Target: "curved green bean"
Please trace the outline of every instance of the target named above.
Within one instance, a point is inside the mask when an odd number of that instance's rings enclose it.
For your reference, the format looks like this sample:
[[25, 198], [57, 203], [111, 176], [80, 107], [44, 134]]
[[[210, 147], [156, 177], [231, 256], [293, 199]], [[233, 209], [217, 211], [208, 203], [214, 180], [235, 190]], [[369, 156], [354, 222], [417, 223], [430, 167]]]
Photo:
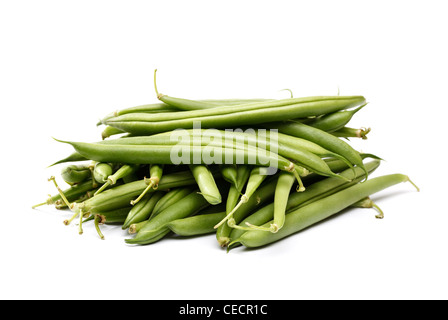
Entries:
[[195, 190], [187, 196], [182, 199], [175, 205], [170, 206], [148, 221], [143, 225], [134, 238], [126, 239], [125, 242], [129, 244], [148, 244], [158, 240], [169, 232], [170, 229], [166, 225], [172, 221], [190, 216], [198, 212], [202, 209], [210, 205], [203, 196], [198, 193], [199, 190]]
[[[354, 203], [370, 195], [402, 182], [406, 182], [410, 181], [408, 176], [401, 174], [391, 174], [383, 176], [372, 178], [362, 183], [359, 183], [322, 199], [311, 203], [287, 214], [284, 227], [276, 233], [271, 233], [255, 230], [246, 232], [229, 244], [230, 246], [234, 244], [241, 244], [247, 247], [260, 247], [274, 242], [286, 237], [329, 217], [339, 212]], [[269, 222], [266, 226], [268, 228]]]
[[[300, 193], [291, 193], [288, 198], [285, 210], [286, 214], [303, 206], [328, 196], [356, 184], [360, 181], [365, 178], [365, 173], [361, 168], [356, 167], [354, 173], [352, 169], [347, 169], [340, 173], [351, 181], [349, 182], [344, 181], [332, 177], [321, 180], [308, 185], [306, 192]], [[237, 225], [233, 225], [233, 229], [229, 237], [232, 239], [237, 239], [246, 231], [254, 230], [248, 226], [254, 225], [263, 225], [272, 220], [274, 217], [275, 203], [270, 203], [248, 216]], [[380, 166], [380, 160], [374, 160], [364, 164], [370, 175]]]
[[102, 184], [106, 183], [109, 176], [111, 176], [113, 172], [113, 169], [111, 165], [107, 163], [101, 162], [97, 162], [99, 163], [96, 163], [93, 170], [93, 174], [95, 181]]
[[[202, 128], [224, 128], [245, 125], [250, 125], [261, 124], [269, 122], [289, 120], [289, 119], [319, 115], [346, 109], [357, 106], [365, 102], [364, 97], [353, 97], [355, 98], [338, 99], [332, 98], [328, 100], [312, 101], [275, 107], [270, 106], [263, 109], [259, 106], [253, 106], [255, 104], [246, 104], [241, 106], [229, 107], [219, 107], [205, 110], [187, 111], [170, 114], [166, 114], [152, 115], [148, 116], [144, 114], [132, 114], [121, 116], [107, 120], [105, 124], [115, 127], [123, 131], [134, 134], [145, 135], [159, 133], [181, 128], [184, 129], [193, 129], [199, 122]], [[213, 111], [216, 115], [199, 116], [187, 115], [187, 113], [198, 111]], [[252, 109], [247, 107], [248, 105], [252, 106]], [[232, 112], [233, 107], [237, 110]], [[169, 120], [162, 119], [174, 118]]]
[[152, 216], [154, 209], [159, 200], [164, 196], [165, 192], [160, 191], [156, 191], [156, 192], [148, 194], [140, 201], [135, 205], [133, 207], [129, 213], [125, 221], [122, 226], [123, 230], [127, 229], [132, 224], [138, 223], [144, 221], [148, 219]]
[[222, 200], [221, 194], [217, 186], [213, 175], [207, 166], [205, 165], [190, 164], [189, 166], [192, 173], [198, 185], [200, 192], [203, 196], [210, 204], [215, 205], [219, 204]]
[[61, 170], [61, 176], [64, 181], [68, 184], [71, 185], [75, 185], [85, 181], [86, 180], [92, 177], [92, 165], [88, 164], [84, 164], [82, 165], [69, 165], [65, 167]]
[[367, 105], [367, 103], [357, 108], [350, 110], [345, 110], [332, 113], [321, 116], [306, 124], [318, 129], [328, 132], [333, 132], [338, 130], [344, 127], [348, 123], [349, 123], [353, 116], [360, 110]]

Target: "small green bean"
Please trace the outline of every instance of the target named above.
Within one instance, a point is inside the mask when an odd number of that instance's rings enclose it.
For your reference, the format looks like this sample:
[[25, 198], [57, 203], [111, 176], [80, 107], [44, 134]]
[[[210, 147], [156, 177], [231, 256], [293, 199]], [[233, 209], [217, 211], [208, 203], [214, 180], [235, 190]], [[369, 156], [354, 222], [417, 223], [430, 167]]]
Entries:
[[[230, 186], [227, 198], [226, 205], [226, 215], [230, 213], [235, 207], [238, 203], [239, 198], [242, 193], [242, 190], [246, 184], [249, 178], [251, 170], [251, 166], [245, 166], [239, 165], [237, 168], [236, 178], [236, 182]], [[216, 230], [216, 237], [219, 244], [223, 247], [227, 245], [230, 241], [229, 235], [232, 229], [228, 225], [227, 223], [222, 223]]]
[[170, 206], [175, 204], [181, 199], [185, 197], [189, 194], [194, 190], [194, 186], [186, 186], [188, 187], [175, 188], [171, 190], [170, 190], [165, 194], [163, 196], [157, 203], [153, 211], [153, 213], [151, 217], [155, 216], [163, 210]]
[[312, 122], [307, 124], [313, 127], [330, 133], [338, 130], [344, 127], [352, 118], [357, 112], [368, 104], [364, 104], [357, 108], [350, 110], [345, 110], [327, 114], [317, 118]]
[[198, 193], [199, 190], [195, 190], [187, 196], [182, 199], [175, 205], [170, 206], [161, 212], [143, 225], [134, 238], [126, 239], [126, 243], [133, 244], [148, 244], [158, 240], [169, 232], [170, 229], [166, 225], [172, 221], [190, 216], [198, 212], [202, 209], [210, 205], [203, 196]]
[[166, 225], [171, 231], [180, 236], [193, 236], [211, 233], [215, 232], [214, 225], [226, 216], [225, 212], [219, 212], [217, 213], [203, 214], [195, 215], [190, 217], [174, 220], [170, 222]]
[[237, 184], [237, 172], [238, 170], [236, 165], [234, 164], [222, 164], [220, 168], [223, 179], [230, 183], [230, 184], [235, 185]]
[[150, 193], [143, 197], [137, 204], [133, 206], [125, 220], [122, 226], [123, 230], [127, 229], [130, 225], [136, 223], [147, 220], [151, 215], [153, 211], [155, 206], [160, 199], [165, 193], [161, 191], [157, 191], [159, 192]]
[[94, 179], [99, 183], [104, 184], [109, 176], [112, 175], [113, 171], [111, 164], [99, 162], [95, 164], [95, 166], [93, 172]]
[[65, 167], [61, 170], [61, 176], [64, 181], [68, 184], [71, 185], [75, 185], [85, 181], [86, 180], [92, 177], [92, 166], [87, 164], [83, 164], [85, 165], [69, 165]]
[[221, 203], [222, 197], [214, 179], [213, 175], [209, 169], [206, 165], [197, 165], [190, 164], [189, 166], [196, 181], [198, 185], [200, 192], [203, 196], [210, 204], [215, 205]]
[[263, 125], [264, 127], [271, 128], [275, 128], [279, 130], [279, 132], [305, 139], [309, 140], [317, 144], [330, 151], [340, 155], [347, 159], [351, 163], [360, 167], [363, 168], [363, 164], [362, 159], [358, 152], [352, 148], [349, 144], [336, 137], [331, 134], [321, 130], [301, 123], [293, 122], [286, 122], [284, 123], [274, 123]]

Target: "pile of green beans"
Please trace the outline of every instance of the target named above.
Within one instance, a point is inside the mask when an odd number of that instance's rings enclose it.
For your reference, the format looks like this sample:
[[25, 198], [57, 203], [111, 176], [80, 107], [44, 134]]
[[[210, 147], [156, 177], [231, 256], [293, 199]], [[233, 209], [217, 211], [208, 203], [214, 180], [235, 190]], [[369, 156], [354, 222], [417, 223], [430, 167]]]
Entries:
[[214, 234], [219, 247], [234, 248], [239, 246], [258, 247], [273, 243], [351, 207], [375, 208], [379, 213], [375, 216], [382, 219], [385, 215], [369, 196], [401, 182], [411, 181], [405, 174], [390, 174], [370, 178], [371, 174], [379, 167], [382, 159], [375, 155], [357, 151], [350, 143], [351, 139], [366, 139], [370, 129], [350, 127], [350, 120], [368, 104], [363, 96], [321, 96], [281, 99], [220, 99], [194, 100], [168, 96], [158, 92], [154, 73], [155, 90], [159, 102], [115, 111], [102, 117], [96, 126], [105, 126], [99, 138], [92, 142], [56, 140], [73, 146], [74, 151], [50, 166], [62, 166], [60, 178], [68, 187], [63, 191], [53, 175], [49, 180], [53, 182], [58, 192], [45, 201], [34, 206], [51, 205], [70, 214], [63, 222], [67, 225], [78, 219], [78, 233], [83, 234], [83, 223], [93, 223], [100, 238], [105, 239], [100, 226], [104, 224], [117, 224], [129, 234], [124, 243], [131, 245], [145, 245], [157, 242], [166, 237], [188, 237]]

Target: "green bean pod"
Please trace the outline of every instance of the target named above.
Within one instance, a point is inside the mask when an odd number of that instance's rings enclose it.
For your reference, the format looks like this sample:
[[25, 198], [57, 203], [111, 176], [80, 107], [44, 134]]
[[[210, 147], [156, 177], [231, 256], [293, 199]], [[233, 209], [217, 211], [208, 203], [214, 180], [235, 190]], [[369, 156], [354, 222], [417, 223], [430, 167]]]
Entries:
[[92, 177], [92, 169], [91, 165], [84, 164], [86, 165], [69, 165], [65, 167], [61, 170], [61, 176], [62, 178], [67, 184], [72, 185], [78, 184]]
[[[292, 118], [315, 116], [346, 109], [365, 103], [364, 97], [354, 96], [356, 97], [333, 97], [325, 99], [323, 98], [308, 98], [308, 101], [294, 104], [281, 105], [287, 103], [293, 103], [290, 98], [286, 103], [279, 100], [272, 102], [247, 104], [239, 106], [221, 107], [203, 110], [188, 111], [176, 113], [152, 115], [148, 116], [144, 114], [130, 114], [113, 118], [107, 121], [106, 124], [132, 134], [145, 135], [163, 132], [181, 128], [184, 129], [193, 129], [199, 120], [202, 128], [225, 128], [246, 125], [251, 125], [260, 124], [268, 122], [288, 120]], [[206, 115], [202, 115], [200, 111], [206, 111]]]
[[[230, 161], [241, 164], [252, 164], [260, 166], [270, 166], [284, 171], [293, 172], [300, 185], [301, 183], [300, 174], [301, 168], [285, 158], [276, 154], [270, 152], [254, 153], [253, 149], [236, 149], [224, 147], [216, 147], [212, 146], [202, 147], [203, 146], [184, 148], [183, 146], [143, 145], [106, 145], [95, 143], [73, 142], [69, 142], [58, 140], [72, 145], [79, 153], [86, 157], [99, 162], [142, 164], [147, 163], [172, 164], [200, 164], [194, 162], [198, 160], [201, 164], [224, 163]], [[207, 163], [210, 159], [205, 155], [213, 153], [212, 163]], [[179, 151], [186, 152], [180, 159], [178, 155]]]
[[[300, 166], [312, 172], [327, 176], [333, 176], [335, 175], [320, 157], [333, 157], [346, 160], [345, 158], [339, 155], [329, 151], [314, 143], [306, 140], [280, 133], [272, 138], [269, 132], [267, 137], [260, 138], [255, 134], [217, 130], [198, 130], [194, 129], [180, 132], [178, 137], [175, 132], [171, 132], [144, 137], [135, 137], [115, 139], [99, 142], [100, 144], [115, 145], [172, 145], [178, 148], [183, 145], [201, 146], [208, 147], [215, 146], [236, 147], [246, 149], [253, 149], [252, 154], [258, 154], [262, 155], [266, 150], [269, 151], [276, 146], [274, 152], [283, 157], [291, 159]], [[217, 141], [209, 142], [210, 135], [224, 138]], [[181, 141], [177, 141], [180, 136]]]
[[344, 127], [348, 123], [349, 123], [353, 116], [360, 110], [368, 104], [364, 104], [357, 108], [350, 110], [345, 110], [332, 113], [324, 115], [307, 124], [313, 127], [330, 133], [338, 130]]
[[104, 184], [109, 176], [112, 175], [113, 171], [112, 167], [109, 163], [99, 162], [95, 164], [95, 166], [93, 172], [94, 179], [99, 183]]
[[[102, 144], [111, 144], [116, 145], [120, 144], [133, 145], [175, 145], [177, 148], [183, 145], [211, 147], [216, 146], [235, 147], [245, 149], [253, 149], [253, 152], [260, 155], [267, 151], [276, 153], [281, 156], [292, 160], [300, 166], [305, 168], [309, 171], [328, 176], [334, 176], [334, 174], [322, 159], [324, 157], [333, 157], [345, 160], [345, 158], [335, 153], [331, 152], [312, 142], [299, 138], [279, 133], [279, 134], [267, 132], [263, 136], [246, 132], [233, 132], [214, 129], [203, 130], [193, 129], [159, 134], [143, 137], [136, 137], [124, 138], [100, 142]], [[210, 136], [214, 137], [213, 141], [210, 141]]]
[[[275, 242], [300, 231], [339, 212], [348, 207], [352, 204], [366, 197], [399, 183], [410, 181], [408, 176], [401, 174], [391, 174], [383, 176], [376, 177], [350, 187], [302, 207], [287, 214], [284, 227], [276, 233], [271, 233], [255, 230], [246, 232], [237, 239], [232, 242], [228, 245], [241, 244], [247, 247], [260, 247]], [[270, 223], [265, 224], [267, 228]]]
[[274, 196], [274, 216], [273, 223], [270, 227], [270, 232], [276, 232], [283, 227], [284, 223], [287, 204], [290, 192], [295, 180], [294, 176], [289, 173], [282, 172], [279, 175]]
[[97, 124], [97, 126], [103, 124], [109, 119], [122, 115], [136, 113], [154, 113], [173, 112], [177, 111], [177, 109], [169, 106], [167, 104], [163, 103], [155, 103], [151, 104], [148, 104], [131, 107], [119, 110], [118, 110], [107, 115], [100, 120]]
[[209, 169], [206, 165], [198, 165], [190, 164], [189, 166], [192, 173], [196, 181], [199, 188], [200, 192], [203, 196], [210, 204], [215, 205], [221, 203], [222, 197], [214, 179], [213, 175]]
[[[212, 117], [224, 117], [231, 116], [236, 119], [235, 115], [246, 115], [245, 112], [257, 112], [250, 115], [259, 115], [268, 112], [274, 114], [273, 110], [277, 110], [282, 113], [286, 110], [291, 111], [289, 117], [281, 116], [282, 120], [302, 118], [321, 115], [360, 106], [366, 103], [364, 96], [315, 96], [313, 97], [291, 98], [229, 106], [222, 106], [213, 108], [180, 112], [158, 113], [149, 114], [143, 113], [134, 113], [117, 116], [110, 119], [105, 123], [111, 125], [118, 122], [161, 122], [180, 121], [191, 119], [204, 119]], [[240, 122], [227, 125], [226, 127], [235, 127], [235, 125], [245, 125]], [[274, 122], [279, 120], [270, 120]], [[182, 129], [182, 126], [177, 127]], [[265, 121], [257, 123], [264, 123]]]
[[155, 216], [163, 210], [172, 205], [177, 203], [179, 200], [183, 198], [189, 194], [194, 190], [194, 186], [186, 186], [188, 187], [175, 188], [171, 190], [164, 194], [162, 198], [158, 201], [153, 211], [153, 213], [151, 217]]
[[[227, 198], [226, 205], [226, 216], [234, 209], [237, 204], [243, 189], [246, 184], [251, 172], [251, 166], [238, 166], [236, 176], [236, 182], [230, 186]], [[216, 237], [219, 244], [223, 247], [227, 245], [230, 241], [229, 235], [232, 229], [228, 225], [227, 223], [222, 223], [216, 230]]]
[[[333, 177], [315, 182], [308, 186], [306, 192], [300, 193], [291, 193], [289, 195], [285, 209], [286, 214], [303, 206], [333, 194], [356, 184], [360, 181], [365, 178], [365, 172], [357, 166], [354, 173], [352, 169], [345, 169], [341, 174], [349, 179], [350, 183]], [[247, 217], [238, 224], [233, 226], [234, 227], [229, 236], [232, 239], [238, 239], [244, 232], [252, 230], [251, 225], [263, 225], [270, 221], [274, 218], [275, 201], [261, 208]], [[366, 168], [371, 175], [380, 165], [380, 160], [374, 160], [365, 164]]]
[[237, 172], [238, 170], [236, 165], [232, 164], [224, 164], [220, 166], [221, 172], [221, 174], [224, 180], [225, 180], [231, 184], [234, 185], [238, 184], [237, 183]]
[[309, 140], [317, 144], [330, 151], [342, 156], [353, 164], [363, 168], [363, 164], [362, 159], [358, 152], [345, 142], [329, 133], [321, 130], [301, 123], [293, 122], [287, 122], [283, 123], [271, 123], [262, 126], [269, 128], [275, 128], [279, 130], [279, 132], [305, 139]]
[[215, 231], [214, 227], [221, 219], [225, 217], [226, 213], [224, 212], [217, 212], [219, 213], [200, 214], [185, 218], [174, 220], [168, 223], [167, 223], [166, 227], [176, 234], [180, 236], [194, 236], [211, 233]]
[[102, 140], [104, 140], [114, 135], [125, 133], [125, 132], [121, 130], [111, 126], [106, 126], [106, 128], [102, 131], [101, 136]]
[[170, 230], [167, 226], [168, 223], [172, 221], [190, 216], [198, 212], [202, 209], [210, 205], [203, 196], [198, 193], [199, 190], [195, 190], [187, 196], [182, 199], [175, 205], [170, 206], [151, 219], [146, 222], [133, 239], [126, 239], [125, 242], [129, 244], [148, 244], [158, 240], [169, 232]]

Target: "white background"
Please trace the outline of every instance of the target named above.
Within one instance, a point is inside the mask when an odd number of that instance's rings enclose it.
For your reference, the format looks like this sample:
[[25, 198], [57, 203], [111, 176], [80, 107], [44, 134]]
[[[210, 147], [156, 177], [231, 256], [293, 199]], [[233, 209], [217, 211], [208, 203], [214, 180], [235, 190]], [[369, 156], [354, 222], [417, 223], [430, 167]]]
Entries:
[[[445, 134], [448, 82], [446, 1], [209, 1], [1, 1], [0, 6], [0, 99], [2, 126], [1, 167], [0, 298], [9, 299], [446, 299], [448, 280], [447, 233], [447, 154]], [[167, 239], [153, 245], [133, 247], [125, 244], [126, 233], [118, 227], [103, 227], [106, 240], [100, 241], [91, 223], [84, 226], [84, 235], [78, 235], [76, 225], [64, 226], [61, 222], [71, 215], [45, 206], [33, 211], [31, 205], [45, 200], [48, 193], [54, 194], [54, 187], [45, 179], [60, 172], [61, 167], [50, 169], [45, 167], [71, 152], [70, 147], [55, 142], [52, 137], [82, 141], [98, 141], [102, 129], [95, 126], [97, 119], [116, 109], [156, 102], [152, 77], [155, 67], [158, 71], [159, 91], [173, 96], [189, 98], [278, 98], [287, 96], [286, 88], [291, 89], [296, 97], [313, 95], [354, 94], [364, 95], [370, 103], [353, 119], [352, 126], [373, 128], [368, 140], [351, 142], [359, 149], [377, 154], [387, 159], [375, 174], [407, 173], [422, 190], [418, 194], [409, 183], [395, 186], [372, 197], [385, 212], [384, 220], [376, 220], [372, 209], [354, 209], [275, 244], [258, 250], [237, 249], [227, 253], [219, 247], [213, 235], [189, 239]]]

